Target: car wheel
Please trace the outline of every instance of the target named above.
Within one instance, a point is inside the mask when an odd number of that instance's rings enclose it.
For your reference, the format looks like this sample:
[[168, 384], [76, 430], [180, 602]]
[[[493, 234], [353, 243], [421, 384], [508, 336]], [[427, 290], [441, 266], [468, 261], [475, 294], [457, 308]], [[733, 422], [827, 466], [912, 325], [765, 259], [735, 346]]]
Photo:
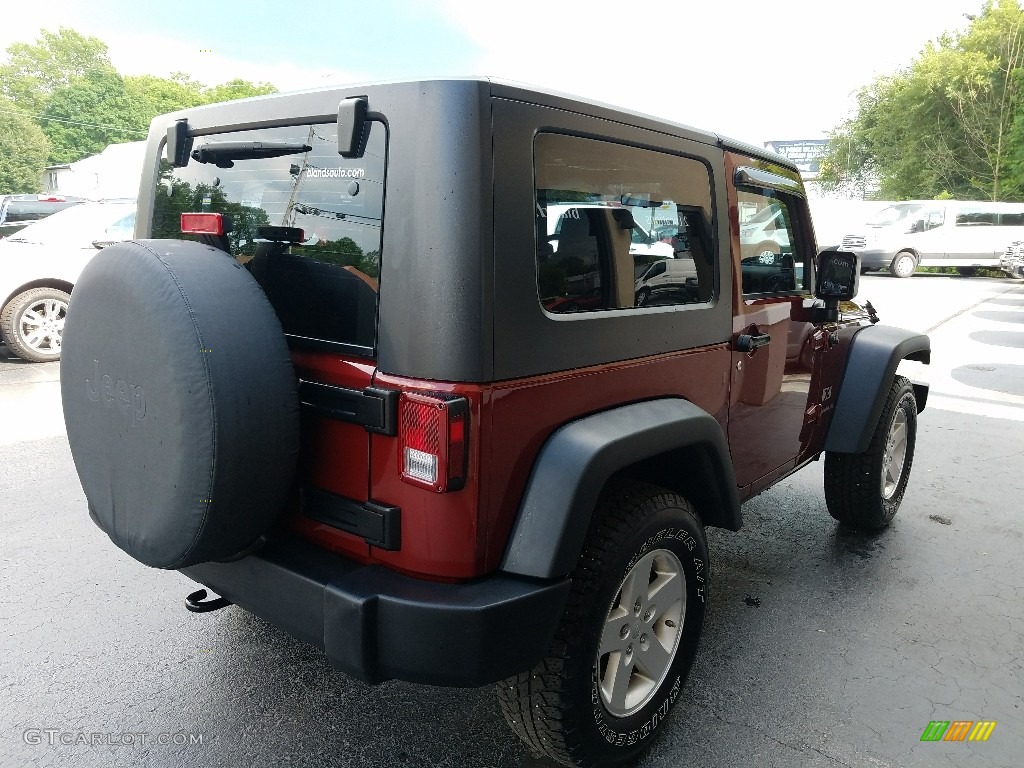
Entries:
[[827, 453], [825, 464], [825, 493], [828, 510], [833, 518], [853, 528], [868, 530], [880, 530], [889, 524], [897, 512], [903, 497], [911, 470], [916, 442], [917, 405], [912, 386], [906, 378], [897, 375], [891, 385], [873, 435], [865, 452], [857, 454]]
[[977, 275], [978, 271], [978, 267], [956, 267], [957, 271], [959, 275], [967, 277], [973, 277]]
[[32, 362], [46, 362], [59, 360], [61, 353], [61, 342], [70, 295], [63, 291], [50, 288], [39, 288], [29, 290], [13, 298], [0, 314], [0, 330], [10, 351], [19, 357]]
[[635, 304], [638, 307], [647, 305], [649, 301], [651, 292], [649, 288], [642, 288], [636, 293]]
[[587, 540], [572, 579], [570, 595], [549, 655], [530, 671], [500, 682], [496, 688], [503, 713], [512, 730], [535, 752], [570, 766], [617, 766], [633, 760], [650, 745], [677, 699], [694, 659], [703, 625], [708, 591], [708, 554], [703, 529], [687, 500], [662, 488], [636, 483], [624, 483], [605, 490], [594, 516]]
[[908, 251], [900, 251], [893, 260], [890, 267], [890, 271], [893, 276], [899, 278], [907, 278], [914, 274], [917, 267], [917, 257], [912, 253]]

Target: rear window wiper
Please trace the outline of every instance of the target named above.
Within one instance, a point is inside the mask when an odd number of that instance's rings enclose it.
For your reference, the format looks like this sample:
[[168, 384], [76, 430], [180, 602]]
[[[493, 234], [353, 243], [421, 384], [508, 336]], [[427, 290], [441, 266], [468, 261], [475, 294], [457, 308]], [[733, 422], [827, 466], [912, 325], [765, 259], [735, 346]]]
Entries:
[[212, 163], [221, 168], [228, 168], [233, 167], [233, 161], [238, 160], [271, 158], [303, 153], [312, 151], [312, 146], [302, 143], [248, 141], [250, 142], [222, 142], [208, 143], [193, 150], [191, 154], [191, 158], [201, 163]]

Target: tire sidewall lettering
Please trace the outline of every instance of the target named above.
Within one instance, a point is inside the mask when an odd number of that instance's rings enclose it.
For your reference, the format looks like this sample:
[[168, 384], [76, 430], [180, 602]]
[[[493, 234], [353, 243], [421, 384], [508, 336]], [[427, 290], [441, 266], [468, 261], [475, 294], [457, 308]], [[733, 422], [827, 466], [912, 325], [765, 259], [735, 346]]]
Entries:
[[592, 682], [592, 700], [595, 725], [599, 733], [611, 746], [620, 747], [629, 747], [650, 737], [667, 717], [678, 697], [682, 684], [682, 675], [677, 675], [671, 687], [666, 695], [648, 718], [636, 728], [625, 731], [619, 731], [607, 724], [603, 708], [600, 703], [600, 696], [597, 679], [596, 670]]
[[[692, 535], [685, 530], [670, 527], [661, 530], [656, 534], [647, 539], [637, 552], [627, 564], [624, 572], [628, 572], [639, 560], [649, 553], [656, 543], [662, 542], [666, 539], [680, 541], [691, 554], [696, 547], [696, 542]], [[694, 558], [695, 563], [700, 563], [698, 570], [704, 567], [703, 561], [698, 558]]]
[[[633, 749], [653, 736], [667, 717], [678, 699], [692, 659], [680, 669], [682, 645], [672, 670], [655, 698], [631, 717], [620, 721], [605, 710], [599, 688], [599, 668], [594, 664], [590, 670], [590, 699], [594, 726], [603, 741], [613, 748]], [[668, 523], [644, 539], [618, 573], [624, 574], [634, 567], [637, 562], [654, 550], [667, 549], [676, 554], [684, 568], [688, 582], [687, 592], [693, 606], [684, 618], [684, 635], [690, 635], [692, 620], [702, 624], [706, 601], [708, 568], [706, 547], [700, 547], [694, 535], [680, 525]], [[679, 643], [688, 642], [685, 636]], [[639, 715], [643, 720], [634, 722]], [[606, 614], [601, 614], [602, 623]]]

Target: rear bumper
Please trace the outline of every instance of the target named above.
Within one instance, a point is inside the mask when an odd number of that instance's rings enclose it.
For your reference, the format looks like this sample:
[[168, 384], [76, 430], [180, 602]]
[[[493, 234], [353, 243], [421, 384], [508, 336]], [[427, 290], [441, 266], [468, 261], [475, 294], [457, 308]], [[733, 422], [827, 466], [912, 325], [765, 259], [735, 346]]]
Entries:
[[256, 615], [325, 651], [331, 662], [347, 675], [372, 683], [393, 679], [447, 686], [481, 686], [528, 669], [547, 653], [569, 591], [569, 580], [535, 581], [498, 574], [472, 583], [444, 584], [413, 579], [378, 566], [362, 566], [294, 538], [283, 538], [272, 542], [258, 552], [231, 563], [206, 563], [182, 569], [182, 573]]

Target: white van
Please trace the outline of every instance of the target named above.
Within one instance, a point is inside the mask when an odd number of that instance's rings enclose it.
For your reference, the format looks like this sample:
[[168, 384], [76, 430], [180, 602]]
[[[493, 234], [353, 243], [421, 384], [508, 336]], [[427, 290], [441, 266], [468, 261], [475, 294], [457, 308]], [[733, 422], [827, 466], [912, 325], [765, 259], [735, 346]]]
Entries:
[[634, 288], [635, 294], [635, 306], [639, 307], [657, 303], [659, 298], [670, 304], [682, 304], [703, 300], [698, 294], [698, 273], [693, 258], [687, 256], [657, 261], [649, 265], [636, 281]]
[[979, 267], [999, 268], [1000, 258], [1008, 243], [1024, 237], [1024, 203], [949, 201], [908, 201], [895, 203], [883, 209], [867, 222], [861, 232], [847, 235], [843, 238], [842, 249], [860, 254], [862, 272], [886, 268], [896, 277], [910, 277], [918, 266], [957, 267], [964, 272]]
[[743, 256], [776, 256], [783, 253], [791, 253], [789, 234], [791, 226], [786, 220], [787, 213], [784, 206], [776, 204], [769, 204], [742, 223], [740, 229], [740, 240]]

